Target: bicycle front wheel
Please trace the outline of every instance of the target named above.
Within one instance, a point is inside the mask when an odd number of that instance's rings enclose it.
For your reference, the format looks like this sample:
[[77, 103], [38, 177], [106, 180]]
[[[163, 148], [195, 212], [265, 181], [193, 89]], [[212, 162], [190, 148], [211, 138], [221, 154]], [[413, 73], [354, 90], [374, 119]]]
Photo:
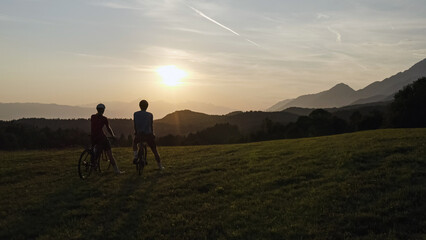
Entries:
[[141, 175], [146, 164], [146, 149], [142, 147], [141, 147], [138, 153], [138, 159], [137, 168], [136, 166], [139, 175]]
[[81, 153], [78, 165], [78, 172], [81, 179], [85, 179], [90, 176], [92, 169], [92, 163], [91, 163], [93, 155], [92, 151], [88, 149], [86, 149]]

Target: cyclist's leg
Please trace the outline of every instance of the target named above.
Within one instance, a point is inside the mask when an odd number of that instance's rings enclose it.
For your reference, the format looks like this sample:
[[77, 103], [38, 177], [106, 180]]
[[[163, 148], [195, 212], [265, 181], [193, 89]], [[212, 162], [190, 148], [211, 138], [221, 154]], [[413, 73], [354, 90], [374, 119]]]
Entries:
[[138, 146], [140, 141], [140, 137], [139, 135], [135, 135], [134, 139], [133, 140], [133, 150], [134, 154], [133, 159], [133, 163], [136, 163], [138, 158]]
[[135, 135], [133, 139], [133, 143], [132, 148], [133, 146], [133, 151], [137, 151], [138, 149], [138, 144], [140, 140], [139, 141], [140, 137], [137, 135]]
[[151, 149], [151, 150], [153, 153], [157, 162], [161, 162], [160, 156], [159, 154], [155, 143], [151, 144], [148, 143], [148, 145]]
[[105, 152], [110, 160], [111, 163], [116, 173], [120, 173], [120, 171], [117, 164], [115, 159], [112, 153], [112, 150], [110, 149], [106, 150], [105, 151]]
[[155, 139], [154, 135], [151, 136], [146, 139], [146, 141], [147, 143], [154, 155], [158, 165], [159, 169], [163, 169], [163, 167], [161, 161], [160, 155], [159, 155], [155, 141]]
[[114, 169], [117, 174], [121, 173], [121, 171], [119, 169], [115, 159], [112, 153], [111, 147], [110, 143], [108, 139], [104, 139], [106, 140], [103, 143], [103, 149], [110, 160], [111, 163]]
[[[102, 143], [95, 143], [92, 148], [93, 149], [92, 164], [92, 165], [96, 166], [97, 164], [97, 160], [100, 156], [102, 152], [103, 148]], [[96, 168], [95, 169], [96, 171]]]

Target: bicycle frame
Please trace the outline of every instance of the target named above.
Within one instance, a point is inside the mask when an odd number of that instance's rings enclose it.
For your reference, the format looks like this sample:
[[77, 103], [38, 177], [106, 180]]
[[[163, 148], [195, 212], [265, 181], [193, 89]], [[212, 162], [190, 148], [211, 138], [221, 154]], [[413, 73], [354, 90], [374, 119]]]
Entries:
[[141, 142], [139, 143], [138, 144], [138, 161], [136, 165], [136, 171], [137, 171], [139, 175], [141, 175], [143, 170], [144, 166], [147, 165], [146, 158], [147, 160], [147, 145], [145, 142]]
[[[96, 146], [91, 148], [87, 149], [86, 148], [80, 156], [78, 167], [78, 170], [80, 178], [84, 179], [88, 178], [91, 174], [92, 171], [97, 171], [100, 173], [109, 169], [111, 164], [104, 150], [100, 148], [96, 150]], [[106, 168], [102, 169], [101, 170], [101, 165], [106, 166], [108, 166]]]
[[[108, 157], [104, 148], [98, 145], [93, 145], [89, 148], [85, 148], [80, 156], [80, 157], [78, 165], [78, 172], [81, 179], [85, 179], [89, 177], [92, 171], [97, 171], [100, 173], [109, 169], [111, 165], [111, 163]], [[101, 170], [101, 165], [106, 166], [108, 166], [107, 167]]]

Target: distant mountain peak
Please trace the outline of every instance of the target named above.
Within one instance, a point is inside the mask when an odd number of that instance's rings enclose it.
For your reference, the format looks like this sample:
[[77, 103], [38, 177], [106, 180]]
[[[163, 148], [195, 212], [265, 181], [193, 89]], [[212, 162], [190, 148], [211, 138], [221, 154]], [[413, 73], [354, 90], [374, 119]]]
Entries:
[[356, 103], [368, 103], [372, 101], [389, 101], [398, 90], [420, 78], [426, 76], [426, 58], [425, 58], [408, 69], [383, 80], [374, 82], [363, 88], [356, 91], [344, 83], [340, 83], [329, 89], [318, 93], [303, 95], [293, 99], [281, 101], [266, 110], [268, 111], [281, 111], [287, 108], [292, 107], [315, 108], [323, 108], [340, 107]]
[[178, 110], [172, 113], [167, 114], [166, 116], [161, 119], [161, 120], [178, 119], [183, 119], [201, 117], [209, 116], [208, 114], [197, 112], [186, 109], [184, 110]]
[[192, 111], [188, 109], [184, 109], [182, 110], [177, 110], [173, 113], [197, 113], [194, 111]]
[[417, 63], [412, 66], [409, 70], [422, 70], [426, 69], [426, 58]]
[[344, 83], [338, 83], [340, 84], [336, 84], [335, 86], [328, 90], [329, 91], [336, 90], [340, 91], [345, 90], [349, 90], [354, 91], [351, 87]]

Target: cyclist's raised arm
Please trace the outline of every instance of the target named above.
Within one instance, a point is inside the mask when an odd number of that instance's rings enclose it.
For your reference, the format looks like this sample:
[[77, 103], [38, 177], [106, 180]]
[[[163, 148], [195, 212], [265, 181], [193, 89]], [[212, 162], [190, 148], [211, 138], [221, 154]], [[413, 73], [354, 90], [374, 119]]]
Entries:
[[151, 126], [152, 134], [154, 134], [153, 121], [153, 115], [152, 113], [150, 117], [151, 117], [150, 121], [151, 119]]
[[115, 135], [110, 125], [109, 126], [109, 122], [107, 120], [106, 125], [107, 131], [109, 132], [111, 136], [115, 138]]
[[133, 118], [134, 132], [135, 136], [137, 132], [136, 125], [136, 117], [134, 113]]
[[107, 127], [108, 132], [110, 133], [112, 137], [116, 137], [111, 127], [110, 126], [109, 124]]

